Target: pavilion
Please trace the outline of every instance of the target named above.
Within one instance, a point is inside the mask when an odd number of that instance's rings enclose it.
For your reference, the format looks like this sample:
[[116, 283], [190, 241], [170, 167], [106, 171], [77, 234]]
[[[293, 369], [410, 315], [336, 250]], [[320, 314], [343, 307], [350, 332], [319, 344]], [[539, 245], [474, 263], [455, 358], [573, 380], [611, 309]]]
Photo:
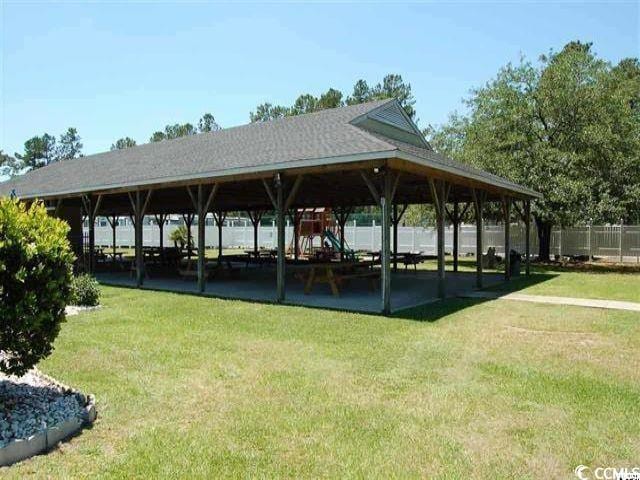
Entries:
[[[378, 205], [382, 212], [381, 244], [377, 311], [390, 314], [392, 307], [392, 261], [391, 241], [407, 205], [429, 203], [434, 206], [437, 220], [437, 273], [434, 277], [438, 297], [446, 296], [444, 234], [446, 218], [457, 227], [466, 208], [473, 208], [480, 233], [485, 203], [495, 202], [501, 205], [504, 218], [510, 220], [515, 209], [527, 227], [525, 258], [526, 271], [529, 275], [529, 233], [531, 200], [541, 197], [538, 193], [492, 174], [455, 162], [435, 152], [397, 101], [392, 99], [338, 108], [231, 128], [77, 158], [49, 165], [0, 184], [0, 195], [14, 195], [26, 202], [42, 199], [54, 215], [66, 220], [71, 226], [70, 238], [77, 253], [83, 250], [82, 218], [88, 218], [89, 234], [86, 241], [90, 257], [88, 271], [94, 270], [94, 226], [97, 215], [113, 219], [114, 236], [116, 217], [131, 217], [135, 228], [135, 285], [142, 287], [145, 282], [142, 223], [145, 215], [154, 215], [161, 220], [171, 213], [196, 216], [198, 245], [204, 245], [206, 215], [212, 211], [220, 221], [227, 212], [248, 211], [255, 228], [263, 211], [275, 211], [277, 227], [276, 284], [274, 302], [287, 302], [286, 271], [295, 265], [287, 260], [284, 231], [287, 217], [296, 225], [298, 209], [309, 207], [332, 207], [342, 232], [352, 207]], [[207, 294], [206, 258], [204, 248], [197, 248], [197, 277], [188, 291]], [[483, 287], [482, 263], [478, 254], [475, 287]], [[505, 221], [505, 251], [509, 251], [509, 221]], [[483, 252], [482, 235], [477, 235], [477, 252]], [[505, 256], [505, 278], [509, 278], [509, 255]], [[457, 270], [457, 253], [454, 248], [454, 270]], [[338, 298], [334, 308], [341, 308]]]

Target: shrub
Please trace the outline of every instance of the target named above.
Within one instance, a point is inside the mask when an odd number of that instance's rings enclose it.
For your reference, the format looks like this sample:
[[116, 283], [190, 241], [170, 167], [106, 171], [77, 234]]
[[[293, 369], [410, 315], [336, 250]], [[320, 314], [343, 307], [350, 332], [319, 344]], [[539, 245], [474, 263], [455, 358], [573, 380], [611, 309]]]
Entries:
[[189, 236], [187, 227], [184, 225], [180, 225], [170, 233], [169, 239], [174, 242], [175, 246], [183, 249], [186, 247], [190, 249], [193, 248], [193, 239]]
[[63, 221], [49, 216], [41, 203], [35, 203], [28, 209], [19, 201], [0, 197], [0, 349], [2, 353], [0, 360], [0, 370], [10, 374], [22, 374], [51, 353], [53, 343], [59, 332], [60, 324], [65, 318], [64, 311], [70, 297], [70, 287], [74, 257], [67, 239], [68, 225]]
[[95, 278], [88, 274], [82, 274], [73, 278], [71, 288], [71, 303], [75, 305], [86, 306], [98, 306], [100, 293], [98, 283]]

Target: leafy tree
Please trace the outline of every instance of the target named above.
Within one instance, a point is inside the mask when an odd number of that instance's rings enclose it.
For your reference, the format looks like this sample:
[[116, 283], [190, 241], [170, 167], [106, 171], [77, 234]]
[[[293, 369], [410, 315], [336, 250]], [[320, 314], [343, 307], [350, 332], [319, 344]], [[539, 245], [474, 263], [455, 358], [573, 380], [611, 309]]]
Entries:
[[24, 154], [16, 153], [14, 157], [18, 160], [19, 168], [28, 170], [40, 168], [56, 161], [56, 138], [46, 133], [41, 136], [35, 136], [31, 138], [24, 143]]
[[396, 98], [409, 116], [414, 120], [416, 112], [414, 108], [415, 100], [412, 94], [410, 83], [405, 83], [401, 75], [397, 74], [389, 74], [384, 77], [382, 82], [370, 88], [365, 80], [358, 80], [354, 86], [352, 95], [347, 98], [346, 103], [352, 105], [370, 101], [391, 98]]
[[133, 139], [129, 137], [125, 137], [118, 139], [116, 142], [111, 145], [111, 150], [120, 150], [136, 146], [136, 141]]
[[372, 92], [370, 88], [365, 80], [359, 79], [354, 86], [352, 95], [347, 98], [346, 103], [349, 105], [364, 103], [372, 100]]
[[0, 363], [0, 370], [9, 374], [21, 375], [51, 353], [53, 343], [59, 332], [60, 324], [65, 319], [65, 309], [70, 297], [73, 257], [67, 237], [69, 228], [65, 221], [50, 217], [42, 204], [35, 203], [28, 209], [19, 201], [0, 197], [0, 349], [3, 353]]
[[332, 87], [318, 97], [307, 93], [299, 96], [291, 107], [275, 106], [270, 103], [264, 103], [258, 106], [255, 112], [250, 112], [250, 122], [265, 121], [283, 117], [309, 113], [320, 110], [339, 107], [345, 105], [352, 105], [380, 99], [397, 98], [404, 109], [411, 118], [415, 118], [415, 112], [414, 107], [415, 103], [410, 84], [404, 82], [401, 76], [396, 74], [388, 74], [383, 80], [371, 89], [365, 80], [358, 80], [354, 86], [352, 95], [343, 100], [342, 92]]
[[60, 135], [58, 144], [56, 148], [56, 156], [55, 161], [65, 160], [75, 158], [82, 156], [82, 145], [80, 136], [79, 136], [76, 128], [70, 127], [66, 132]]
[[537, 65], [523, 59], [516, 65], [508, 64], [486, 85], [473, 91], [466, 103], [469, 113], [467, 117], [453, 116], [443, 128], [430, 132], [431, 142], [454, 158], [475, 165], [541, 192], [544, 200], [534, 202], [532, 211], [539, 235], [539, 256], [543, 261], [549, 258], [551, 226], [574, 224], [580, 222], [617, 222], [619, 218], [637, 218], [640, 205], [640, 127], [638, 108], [640, 96], [640, 76], [637, 59], [625, 59], [616, 68], [595, 56], [589, 43], [571, 42], [560, 51], [541, 56]]
[[317, 109], [319, 110], [339, 107], [343, 105], [342, 97], [343, 95], [341, 91], [332, 88], [328, 88], [330, 89], [319, 97], [317, 104]]
[[198, 123], [198, 129], [200, 133], [207, 132], [216, 131], [221, 129], [220, 125], [216, 122], [214, 116], [210, 113], [205, 113], [201, 118]]
[[17, 160], [9, 155], [0, 150], [0, 176], [5, 176], [9, 175], [12, 176], [19, 172], [19, 164]]
[[256, 107], [256, 112], [250, 112], [250, 122], [262, 122], [284, 117], [289, 115], [289, 108], [282, 106], [275, 106], [270, 103], [264, 103]]
[[316, 111], [318, 108], [318, 99], [314, 96], [310, 94], [302, 94], [295, 101], [293, 106], [288, 113], [291, 115], [295, 115], [304, 114]]
[[191, 123], [177, 124], [177, 123], [172, 125], [166, 125], [164, 131], [158, 131], [153, 133], [150, 139], [150, 142], [156, 142], [164, 140], [168, 140], [190, 135], [193, 135], [197, 133], [196, 128]]

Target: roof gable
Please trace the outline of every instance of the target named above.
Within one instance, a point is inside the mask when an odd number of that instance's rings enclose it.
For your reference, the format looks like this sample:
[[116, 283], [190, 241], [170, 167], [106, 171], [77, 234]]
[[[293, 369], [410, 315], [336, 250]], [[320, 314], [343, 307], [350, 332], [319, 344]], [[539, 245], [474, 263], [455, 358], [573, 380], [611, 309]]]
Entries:
[[397, 140], [402, 141], [423, 148], [432, 149], [418, 128], [396, 99], [392, 99], [358, 117], [351, 121], [352, 124], [366, 130]]

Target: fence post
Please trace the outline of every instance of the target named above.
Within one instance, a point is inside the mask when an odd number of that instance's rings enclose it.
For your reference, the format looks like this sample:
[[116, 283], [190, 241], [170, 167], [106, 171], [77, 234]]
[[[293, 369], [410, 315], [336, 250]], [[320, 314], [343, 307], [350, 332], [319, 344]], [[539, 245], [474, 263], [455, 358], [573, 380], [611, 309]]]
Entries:
[[558, 253], [560, 262], [562, 262], [562, 225], [560, 225], [559, 234], [559, 240]]
[[353, 222], [352, 233], [353, 231], [352, 238], [352, 243], [351, 247], [353, 251], [358, 250], [357, 243], [357, 222], [354, 218]]
[[376, 226], [375, 219], [372, 220], [371, 235], [371, 251], [373, 252], [375, 249], [375, 228]]
[[623, 263], [623, 228], [624, 226], [623, 222], [623, 218], [620, 218], [619, 239], [619, 259], [620, 263]]
[[415, 234], [416, 226], [413, 226], [412, 229], [412, 251], [416, 252], [416, 236]]
[[274, 248], [276, 239], [276, 233], [275, 220], [272, 220], [272, 231], [271, 246], [272, 250]]
[[592, 229], [591, 220], [588, 224], [588, 237], [587, 241], [588, 247], [588, 253], [589, 261], [592, 261], [593, 257], [592, 252]]

